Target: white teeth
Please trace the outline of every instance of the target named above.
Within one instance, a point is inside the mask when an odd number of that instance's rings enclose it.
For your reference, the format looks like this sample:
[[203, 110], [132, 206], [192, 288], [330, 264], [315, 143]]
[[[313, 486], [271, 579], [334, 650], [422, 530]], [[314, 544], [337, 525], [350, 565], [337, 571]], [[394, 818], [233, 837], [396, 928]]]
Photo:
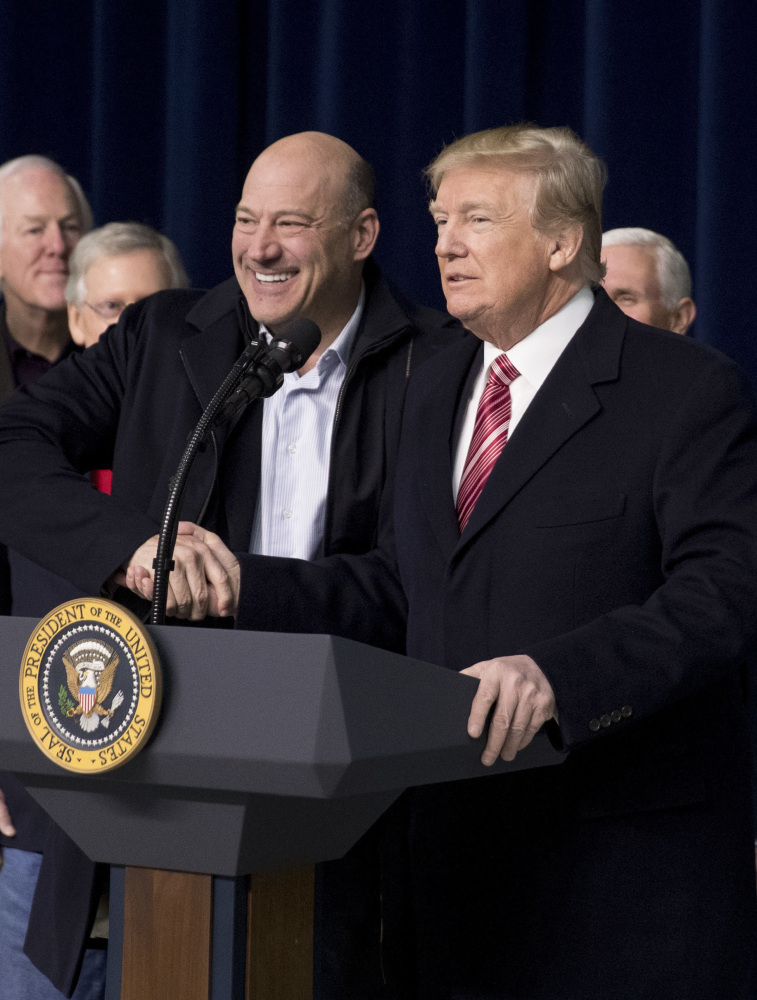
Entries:
[[283, 282], [294, 276], [295, 272], [286, 272], [282, 273], [266, 274], [258, 272], [254, 272], [258, 281], [265, 283]]

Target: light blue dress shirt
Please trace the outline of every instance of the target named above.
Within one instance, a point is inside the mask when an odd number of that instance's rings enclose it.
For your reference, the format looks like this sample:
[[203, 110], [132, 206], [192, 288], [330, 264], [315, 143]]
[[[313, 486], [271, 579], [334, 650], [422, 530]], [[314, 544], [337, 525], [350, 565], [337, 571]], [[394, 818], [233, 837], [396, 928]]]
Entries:
[[338, 337], [319, 359], [315, 367], [301, 377], [297, 372], [285, 374], [283, 386], [264, 402], [261, 463], [261, 486], [251, 534], [250, 551], [255, 554], [311, 559], [316, 555], [323, 535], [333, 424], [340, 391], [346, 374], [349, 357], [365, 305], [365, 290], [363, 286], [356, 309]]

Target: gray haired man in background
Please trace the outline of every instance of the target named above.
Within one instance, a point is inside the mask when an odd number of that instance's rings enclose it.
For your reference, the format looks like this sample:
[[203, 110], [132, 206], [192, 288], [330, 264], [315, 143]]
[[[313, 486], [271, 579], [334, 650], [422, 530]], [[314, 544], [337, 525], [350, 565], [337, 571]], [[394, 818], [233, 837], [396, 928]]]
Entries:
[[189, 287], [189, 281], [177, 248], [171, 240], [149, 226], [133, 222], [114, 222], [92, 231], [80, 241], [71, 257], [69, 265], [70, 272], [65, 292], [68, 309], [68, 322], [72, 339], [82, 347], [92, 346], [111, 324], [116, 323], [125, 307], [158, 291]]
[[686, 334], [695, 318], [696, 308], [691, 296], [692, 287], [690, 270], [684, 257], [668, 238], [649, 229], [630, 227], [613, 229], [604, 233], [602, 240], [602, 256], [607, 268], [603, 286], [610, 297], [623, 312], [641, 322], [680, 334]]

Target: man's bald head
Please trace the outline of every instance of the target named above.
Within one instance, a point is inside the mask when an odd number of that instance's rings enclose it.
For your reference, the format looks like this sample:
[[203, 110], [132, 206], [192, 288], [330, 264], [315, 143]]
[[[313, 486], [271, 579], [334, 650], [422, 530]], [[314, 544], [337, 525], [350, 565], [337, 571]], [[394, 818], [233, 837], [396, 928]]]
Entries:
[[371, 168], [346, 142], [320, 132], [304, 132], [278, 140], [260, 154], [250, 168], [236, 213], [232, 250], [236, 275], [254, 317], [276, 331], [301, 317], [317, 322], [322, 332], [322, 350], [334, 340], [356, 307], [360, 292], [363, 263], [372, 250], [380, 228], [373, 204], [373, 176]]
[[254, 162], [252, 169], [259, 163], [276, 162], [283, 163], [298, 161], [304, 164], [315, 173], [328, 179], [333, 184], [332, 195], [335, 203], [340, 206], [344, 222], [349, 224], [363, 209], [375, 207], [375, 180], [372, 167], [349, 145], [339, 138], [317, 131], [308, 131], [284, 137], [265, 149]]

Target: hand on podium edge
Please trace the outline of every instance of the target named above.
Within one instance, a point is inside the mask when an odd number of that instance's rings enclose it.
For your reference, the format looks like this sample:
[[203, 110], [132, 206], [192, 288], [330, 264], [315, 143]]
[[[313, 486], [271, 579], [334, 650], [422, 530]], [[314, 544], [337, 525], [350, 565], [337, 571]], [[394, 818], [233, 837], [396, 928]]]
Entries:
[[526, 747], [545, 723], [558, 715], [553, 690], [547, 678], [530, 656], [519, 654], [479, 662], [460, 672], [479, 678], [480, 682], [472, 703], [468, 724], [468, 735], [477, 739], [484, 730], [489, 711], [494, 707], [486, 744], [481, 758], [483, 765], [492, 766], [500, 755], [505, 761], [512, 761], [518, 751]]
[[[191, 522], [179, 522], [173, 558], [176, 568], [170, 573], [166, 615], [200, 621], [208, 616], [227, 617], [236, 615], [239, 600], [240, 572], [238, 560], [217, 535]], [[126, 564], [113, 577], [113, 583], [127, 588], [148, 600], [152, 600], [154, 571], [153, 564], [157, 551], [158, 535], [154, 535], [141, 545]]]

